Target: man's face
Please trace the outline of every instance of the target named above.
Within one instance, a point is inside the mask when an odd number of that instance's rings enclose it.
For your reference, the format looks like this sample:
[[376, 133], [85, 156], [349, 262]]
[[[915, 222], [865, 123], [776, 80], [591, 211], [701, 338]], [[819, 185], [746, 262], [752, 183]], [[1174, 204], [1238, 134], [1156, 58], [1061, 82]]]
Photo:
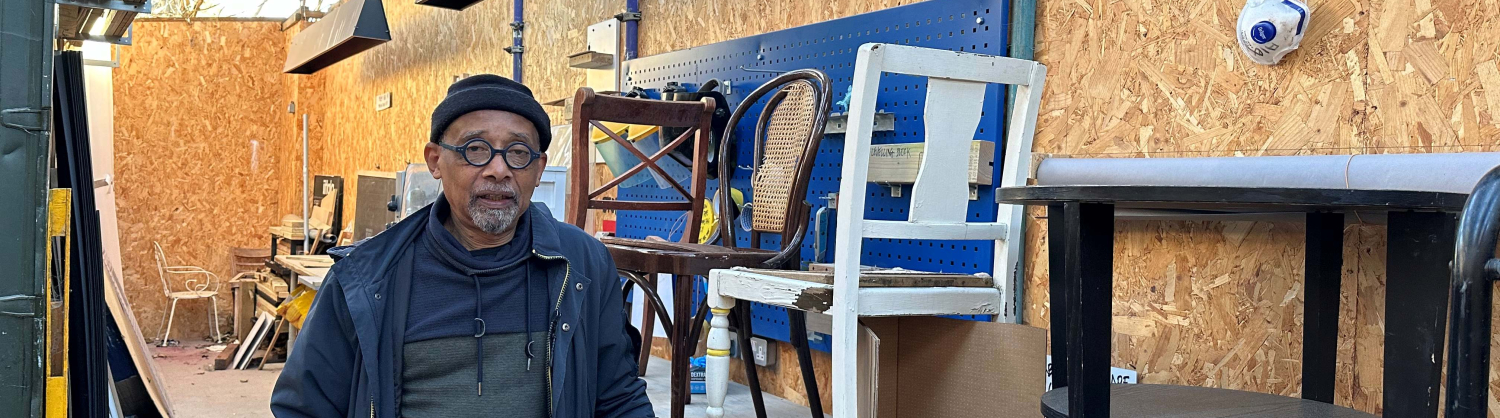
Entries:
[[[451, 217], [460, 227], [493, 235], [500, 235], [515, 228], [517, 219], [528, 209], [531, 198], [546, 164], [545, 154], [523, 169], [515, 170], [507, 165], [504, 154], [495, 155], [485, 166], [473, 166], [458, 152], [429, 143], [424, 150], [424, 157], [433, 176], [442, 182], [444, 196], [452, 209]], [[441, 136], [442, 143], [460, 147], [477, 138], [486, 141], [496, 150], [503, 150], [517, 143], [522, 143], [541, 153], [539, 134], [533, 124], [517, 114], [495, 110], [481, 110], [465, 114], [455, 120]]]

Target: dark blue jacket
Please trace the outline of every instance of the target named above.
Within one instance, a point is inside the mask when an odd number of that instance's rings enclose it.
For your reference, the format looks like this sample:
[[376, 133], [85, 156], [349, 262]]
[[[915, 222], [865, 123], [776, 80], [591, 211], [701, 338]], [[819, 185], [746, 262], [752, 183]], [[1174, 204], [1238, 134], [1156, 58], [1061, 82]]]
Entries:
[[[354, 248], [348, 256], [334, 264], [319, 291], [272, 394], [271, 409], [276, 417], [398, 417], [397, 402], [400, 384], [402, 345], [411, 278], [410, 272], [397, 272], [428, 216], [431, 205]], [[553, 417], [645, 418], [654, 416], [643, 382], [637, 376], [633, 342], [627, 334], [621, 289], [614, 262], [603, 245], [578, 228], [555, 220], [546, 209], [534, 203], [526, 214], [533, 228], [533, 255], [545, 267], [550, 295], [556, 300], [551, 317], [549, 348], [549, 405]]]

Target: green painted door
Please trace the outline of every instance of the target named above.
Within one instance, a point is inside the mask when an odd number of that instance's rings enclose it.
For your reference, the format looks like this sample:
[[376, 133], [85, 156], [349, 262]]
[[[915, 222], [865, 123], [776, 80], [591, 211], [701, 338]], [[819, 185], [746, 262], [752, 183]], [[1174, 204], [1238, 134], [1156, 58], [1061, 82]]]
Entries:
[[51, 99], [51, 82], [53, 2], [40, 0], [0, 0], [0, 122], [0, 187], [0, 383], [0, 417], [40, 417], [45, 389], [43, 377], [44, 275], [45, 204], [48, 181], [45, 166], [49, 152], [48, 116]]

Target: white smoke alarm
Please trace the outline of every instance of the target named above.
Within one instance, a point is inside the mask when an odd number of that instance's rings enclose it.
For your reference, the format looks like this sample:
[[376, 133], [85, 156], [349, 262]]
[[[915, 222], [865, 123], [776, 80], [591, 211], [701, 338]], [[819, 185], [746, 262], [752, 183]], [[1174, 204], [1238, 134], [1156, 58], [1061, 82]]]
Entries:
[[1252, 61], [1264, 65], [1273, 65], [1278, 63], [1285, 55], [1298, 48], [1309, 23], [1309, 9], [1302, 0], [1248, 0], [1242, 10], [1237, 23], [1237, 38], [1242, 50]]

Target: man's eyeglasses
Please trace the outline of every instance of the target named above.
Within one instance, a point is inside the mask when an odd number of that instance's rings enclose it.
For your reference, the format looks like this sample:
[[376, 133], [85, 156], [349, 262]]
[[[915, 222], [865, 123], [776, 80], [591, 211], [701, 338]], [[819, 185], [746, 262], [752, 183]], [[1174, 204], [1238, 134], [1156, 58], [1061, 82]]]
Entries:
[[535, 151], [524, 143], [516, 142], [503, 149], [497, 150], [488, 142], [479, 138], [475, 138], [468, 141], [463, 146], [456, 146], [443, 143], [439, 143], [440, 147], [460, 153], [468, 164], [481, 167], [490, 163], [496, 154], [504, 154], [503, 160], [508, 167], [514, 170], [521, 170], [526, 168], [543, 155]]

